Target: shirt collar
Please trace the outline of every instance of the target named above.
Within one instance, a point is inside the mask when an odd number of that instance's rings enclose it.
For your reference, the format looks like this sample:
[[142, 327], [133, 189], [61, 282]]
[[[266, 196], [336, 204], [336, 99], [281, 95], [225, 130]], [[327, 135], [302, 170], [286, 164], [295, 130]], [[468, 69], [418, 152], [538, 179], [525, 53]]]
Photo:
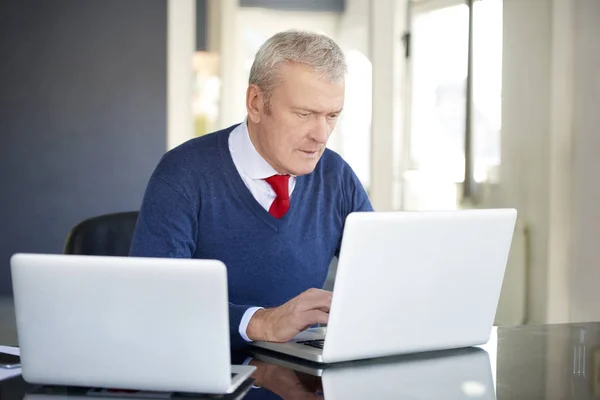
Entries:
[[247, 118], [232, 132], [231, 144], [230, 149], [233, 160], [237, 168], [246, 175], [252, 179], [264, 179], [277, 174], [276, 170], [270, 166], [258, 152], [251, 141], [247, 125]]

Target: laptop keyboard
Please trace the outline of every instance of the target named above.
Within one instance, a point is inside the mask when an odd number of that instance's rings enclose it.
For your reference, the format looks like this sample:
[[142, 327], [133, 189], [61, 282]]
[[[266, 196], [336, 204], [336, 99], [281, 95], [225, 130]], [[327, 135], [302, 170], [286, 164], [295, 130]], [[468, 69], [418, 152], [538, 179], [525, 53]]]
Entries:
[[324, 339], [317, 339], [315, 340], [299, 341], [296, 343], [300, 344], [315, 348], [322, 349], [323, 349], [324, 343]]

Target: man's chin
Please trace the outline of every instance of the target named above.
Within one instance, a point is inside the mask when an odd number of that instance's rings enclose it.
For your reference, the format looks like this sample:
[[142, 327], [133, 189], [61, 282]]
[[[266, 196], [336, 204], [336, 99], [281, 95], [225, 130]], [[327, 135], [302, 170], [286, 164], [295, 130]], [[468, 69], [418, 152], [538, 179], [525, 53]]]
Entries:
[[297, 165], [290, 169], [290, 173], [295, 176], [307, 175], [313, 172], [318, 162], [318, 158], [316, 161], [308, 163], [306, 161], [302, 163]]

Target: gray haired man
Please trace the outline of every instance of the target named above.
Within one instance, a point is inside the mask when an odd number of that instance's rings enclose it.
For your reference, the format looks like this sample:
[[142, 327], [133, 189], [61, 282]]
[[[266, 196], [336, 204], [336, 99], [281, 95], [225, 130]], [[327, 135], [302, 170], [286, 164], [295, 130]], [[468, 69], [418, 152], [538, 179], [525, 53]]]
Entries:
[[222, 260], [228, 268], [230, 335], [232, 347], [237, 348], [253, 340], [284, 342], [315, 323], [327, 323], [332, 293], [321, 290], [331, 261], [339, 252], [345, 218], [351, 212], [373, 210], [367, 194], [349, 165], [336, 153], [326, 148], [327, 141], [335, 126], [344, 104], [346, 65], [342, 51], [332, 39], [320, 34], [298, 31], [287, 31], [276, 34], [261, 46], [252, 65], [246, 97], [247, 117], [243, 123], [189, 141], [163, 155], [148, 184], [133, 241], [130, 255], [145, 257], [180, 257]]

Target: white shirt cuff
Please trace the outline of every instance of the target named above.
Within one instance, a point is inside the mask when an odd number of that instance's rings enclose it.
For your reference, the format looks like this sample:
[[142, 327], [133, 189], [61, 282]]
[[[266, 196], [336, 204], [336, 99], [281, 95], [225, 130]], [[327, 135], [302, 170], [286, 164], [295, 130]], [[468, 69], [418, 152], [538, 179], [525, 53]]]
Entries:
[[[247, 357], [249, 358], [246, 358], [242, 364], [243, 365], [247, 365], [255, 358], [251, 357]], [[257, 388], [261, 388], [260, 386], [252, 385], [252, 388], [257, 389]]]
[[242, 364], [242, 365], [246, 366], [250, 364], [249, 363], [255, 358], [251, 357], [247, 357]]
[[239, 332], [242, 338], [247, 342], [252, 342], [252, 341], [247, 335], [247, 328], [251, 319], [256, 312], [261, 309], [263, 309], [263, 307], [252, 307], [248, 309], [247, 309], [245, 313], [244, 313], [239, 326]]

